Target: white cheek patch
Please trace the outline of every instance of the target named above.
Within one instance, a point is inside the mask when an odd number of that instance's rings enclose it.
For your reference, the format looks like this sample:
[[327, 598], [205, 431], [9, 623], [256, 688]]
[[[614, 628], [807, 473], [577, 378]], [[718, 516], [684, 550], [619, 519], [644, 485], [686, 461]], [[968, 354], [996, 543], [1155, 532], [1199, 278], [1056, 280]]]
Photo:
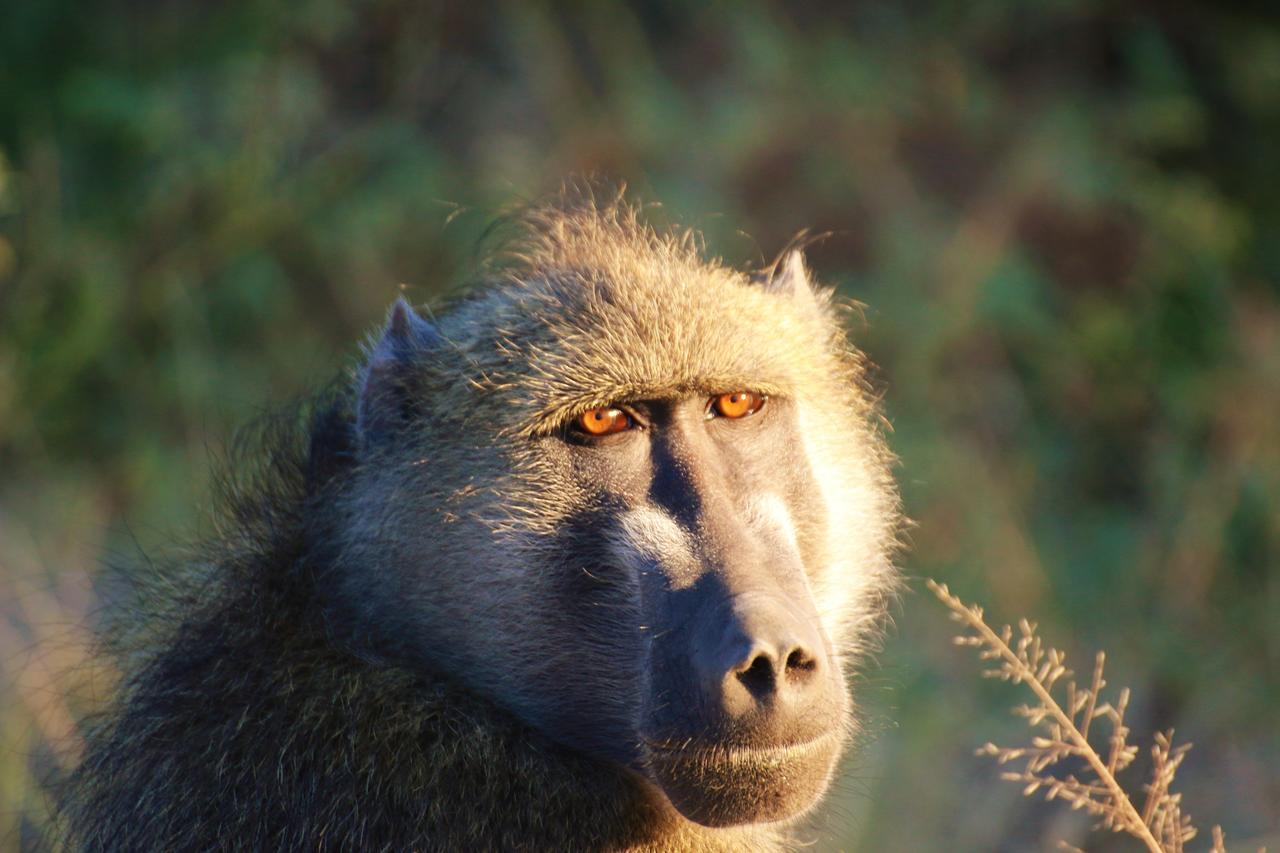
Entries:
[[793, 519], [787, 505], [778, 495], [764, 494], [750, 498], [743, 509], [748, 527], [769, 541], [792, 553], [798, 553], [799, 549], [798, 537]]
[[656, 569], [668, 577], [672, 589], [681, 589], [692, 585], [701, 573], [700, 567], [688, 535], [674, 519], [659, 510], [645, 507], [627, 511], [619, 519], [620, 525], [608, 536], [610, 555], [623, 567], [637, 574]]

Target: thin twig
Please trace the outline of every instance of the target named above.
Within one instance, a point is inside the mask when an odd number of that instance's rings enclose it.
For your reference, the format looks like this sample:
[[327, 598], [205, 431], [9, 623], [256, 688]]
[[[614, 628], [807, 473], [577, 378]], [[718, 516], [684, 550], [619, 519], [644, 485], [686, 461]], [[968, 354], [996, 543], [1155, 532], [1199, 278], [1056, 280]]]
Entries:
[[[1075, 747], [1077, 754], [1086, 759], [1106, 789], [1114, 806], [1120, 811], [1121, 826], [1145, 844], [1152, 853], [1163, 853], [1162, 847], [1108, 767], [1089, 743], [1070, 715], [1065, 712], [1042, 683], [1042, 676], [1038, 676], [1008, 644], [1006, 639], [995, 633], [984, 621], [979, 610], [971, 608], [950, 593], [946, 586], [930, 580], [926, 584], [943, 603], [977, 634], [986, 646], [1001, 657], [1018, 680], [1025, 682], [1053, 717], [1057, 725]], [[1024, 626], [1024, 636], [1021, 642], [1026, 643], [1035, 626]], [[1037, 661], [1041, 650], [1036, 646], [1029, 660]], [[1101, 684], [1100, 667], [1095, 669], [1095, 685]], [[1096, 697], [1090, 697], [1090, 714]]]

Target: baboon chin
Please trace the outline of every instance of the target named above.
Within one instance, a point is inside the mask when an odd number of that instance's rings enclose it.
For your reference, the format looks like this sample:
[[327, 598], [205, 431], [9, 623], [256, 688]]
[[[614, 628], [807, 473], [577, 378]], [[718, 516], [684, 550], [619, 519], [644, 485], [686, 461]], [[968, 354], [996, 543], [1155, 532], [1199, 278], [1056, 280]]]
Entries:
[[169, 597], [145, 609], [159, 616], [141, 655], [135, 646], [118, 704], [88, 732], [85, 760], [60, 792], [64, 831], [77, 848], [532, 849], [768, 849], [788, 844], [786, 826], [818, 803], [855, 726], [845, 669], [876, 632], [890, 590], [898, 503], [861, 358], [846, 339], [828, 291], [814, 286], [797, 251], [751, 275], [700, 257], [696, 236], [656, 233], [622, 200], [603, 205], [567, 195], [518, 215], [516, 232], [467, 295], [427, 317], [400, 300], [369, 344], [349, 386], [326, 394], [262, 451], [266, 461], [231, 498], [210, 557], [154, 585]]
[[789, 820], [811, 809], [827, 789], [840, 749], [839, 740], [832, 734], [802, 744], [759, 749], [750, 748], [734, 749], [712, 748], [675, 756], [662, 755], [651, 758], [651, 765], [665, 795], [679, 812], [687, 818], [705, 826], [724, 827]]

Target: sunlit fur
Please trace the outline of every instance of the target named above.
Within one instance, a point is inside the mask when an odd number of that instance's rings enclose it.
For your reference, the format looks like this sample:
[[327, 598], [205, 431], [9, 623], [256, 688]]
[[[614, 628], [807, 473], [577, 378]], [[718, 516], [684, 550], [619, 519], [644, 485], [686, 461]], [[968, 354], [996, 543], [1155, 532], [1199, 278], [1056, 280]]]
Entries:
[[[711, 829], [683, 820], [642, 778], [597, 756], [636, 750], [634, 723], [644, 684], [618, 662], [633, 651], [626, 637], [582, 636], [579, 615], [554, 608], [565, 540], [575, 520], [595, 509], [579, 485], [548, 462], [547, 451], [578, 414], [623, 400], [751, 390], [793, 400], [800, 414], [798, 434], [826, 506], [818, 555], [806, 568], [814, 603], [842, 666], [874, 639], [894, 578], [891, 560], [898, 520], [897, 498], [860, 355], [848, 343], [830, 292], [814, 287], [797, 252], [755, 278], [703, 257], [693, 232], [656, 233], [626, 203], [567, 196], [522, 212], [469, 294], [438, 312], [428, 339], [405, 338], [390, 358], [386, 331], [371, 340], [351, 390], [320, 406], [303, 436], [269, 446], [266, 485], [240, 490], [205, 568], [165, 577], [169, 605], [148, 605], [164, 622], [134, 661], [118, 705], [90, 732], [88, 757], [63, 792], [64, 828], [83, 847], [168, 846], [461, 848], [510, 846], [649, 849], [765, 849], [789, 844], [783, 824]], [[599, 547], [624, 568], [633, 555], [659, 551], [675, 585], [698, 571], [680, 529], [658, 515], [635, 512], [618, 517]], [[764, 482], [752, 505], [749, 523], [784, 544], [806, 534]], [[555, 728], [564, 708], [589, 713], [599, 725], [579, 745]], [[615, 620], [627, 620], [625, 576], [612, 591]], [[397, 405], [409, 413], [385, 429]]]

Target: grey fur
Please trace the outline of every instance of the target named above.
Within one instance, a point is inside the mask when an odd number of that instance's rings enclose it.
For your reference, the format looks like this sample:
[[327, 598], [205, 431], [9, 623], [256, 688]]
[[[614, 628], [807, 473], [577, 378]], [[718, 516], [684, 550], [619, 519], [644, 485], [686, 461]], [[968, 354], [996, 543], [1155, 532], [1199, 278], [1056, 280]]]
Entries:
[[[691, 233], [656, 234], [622, 201], [602, 205], [566, 198], [524, 212], [518, 233], [473, 292], [429, 322], [397, 302], [347, 391], [319, 402], [303, 428], [268, 446], [264, 483], [235, 492], [204, 583], [167, 579], [176, 591], [113, 709], [91, 728], [87, 756], [60, 796], [65, 838], [83, 849], [737, 849], [787, 846], [787, 827], [819, 798], [855, 720], [842, 674], [874, 635], [894, 578], [891, 559], [898, 522], [897, 499], [859, 356], [846, 340], [827, 292], [814, 287], [797, 252], [759, 282], [700, 256]], [[572, 421], [587, 409], [624, 404], [638, 428], [597, 441], [574, 436]], [[763, 409], [740, 421], [711, 417], [710, 399], [742, 389], [768, 396]]]

